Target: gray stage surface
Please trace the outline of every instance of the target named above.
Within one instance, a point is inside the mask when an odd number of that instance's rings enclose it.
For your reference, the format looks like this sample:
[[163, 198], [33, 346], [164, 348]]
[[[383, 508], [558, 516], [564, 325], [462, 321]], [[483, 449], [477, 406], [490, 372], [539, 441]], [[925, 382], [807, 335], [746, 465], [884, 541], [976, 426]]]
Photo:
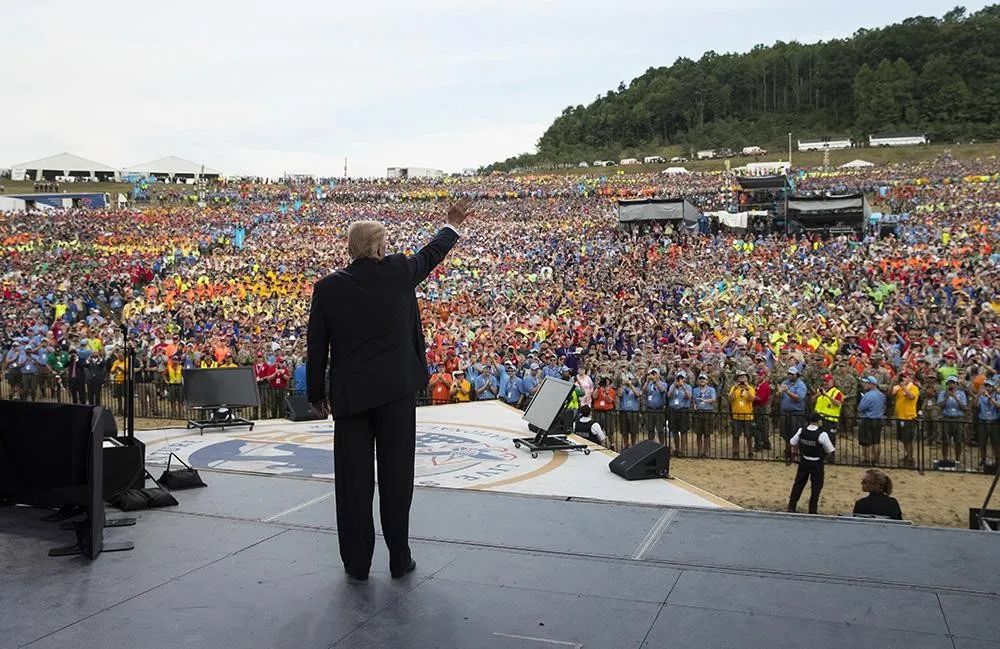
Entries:
[[442, 489], [417, 489], [411, 524], [418, 570], [403, 580], [391, 581], [381, 540], [369, 583], [347, 584], [338, 555], [332, 489], [330, 481], [203, 471], [208, 489], [177, 492], [180, 507], [140, 513], [136, 527], [106, 530], [106, 539], [135, 541], [135, 552], [102, 555], [97, 561], [46, 557], [48, 547], [66, 544], [69, 534], [38, 520], [41, 510], [0, 508], [0, 647], [63, 648], [237, 647], [241, 649], [410, 648], [723, 648], [875, 647], [1000, 649], [1000, 535], [822, 518], [629, 505]]

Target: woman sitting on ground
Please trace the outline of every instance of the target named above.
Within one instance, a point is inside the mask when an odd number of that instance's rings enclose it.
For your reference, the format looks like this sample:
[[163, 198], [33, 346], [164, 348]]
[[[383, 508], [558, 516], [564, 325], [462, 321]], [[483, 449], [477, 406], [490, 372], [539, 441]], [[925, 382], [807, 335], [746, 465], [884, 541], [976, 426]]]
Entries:
[[884, 517], [895, 520], [902, 520], [902, 514], [898, 501], [891, 496], [892, 490], [892, 482], [888, 475], [877, 469], [870, 469], [865, 472], [862, 478], [862, 491], [869, 492], [867, 496], [856, 501], [853, 512], [854, 514], [873, 515]]

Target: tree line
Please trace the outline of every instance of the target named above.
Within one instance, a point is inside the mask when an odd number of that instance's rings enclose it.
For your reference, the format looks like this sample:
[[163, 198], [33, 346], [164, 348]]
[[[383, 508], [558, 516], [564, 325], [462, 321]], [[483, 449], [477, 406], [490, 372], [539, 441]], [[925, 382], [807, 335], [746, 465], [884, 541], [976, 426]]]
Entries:
[[489, 165], [488, 171], [547, 164], [572, 163], [655, 153], [658, 148], [680, 144], [683, 150], [754, 145], [782, 148], [790, 131], [806, 139], [825, 136], [852, 137], [860, 142], [870, 134], [897, 132], [928, 134], [933, 141], [996, 139], [1000, 134], [1000, 5], [991, 5], [973, 14], [958, 6], [940, 18], [917, 16], [883, 28], [858, 30], [852, 37], [805, 45], [794, 41], [757, 46], [743, 54], [707, 52], [697, 61], [681, 57], [669, 67], [651, 68], [627, 85], [623, 82], [588, 105], [567, 106], [537, 141], [537, 151]]

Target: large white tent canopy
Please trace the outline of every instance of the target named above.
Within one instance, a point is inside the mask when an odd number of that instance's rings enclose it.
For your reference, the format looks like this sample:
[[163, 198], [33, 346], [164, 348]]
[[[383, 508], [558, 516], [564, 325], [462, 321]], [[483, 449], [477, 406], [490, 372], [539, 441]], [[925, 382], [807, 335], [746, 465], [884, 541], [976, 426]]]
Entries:
[[118, 171], [107, 165], [64, 152], [53, 156], [13, 165], [11, 169], [12, 180], [55, 180], [60, 177], [88, 178], [92, 180], [113, 180], [118, 178]]
[[839, 167], [842, 168], [851, 169], [854, 168], [863, 168], [874, 167], [875, 164], [861, 159], [857, 159], [850, 162], [844, 164]]
[[202, 164], [197, 163], [174, 156], [169, 156], [159, 159], [130, 166], [125, 169], [126, 174], [140, 174], [146, 176], [154, 176], [158, 178], [197, 178], [204, 177], [208, 178], [219, 177], [221, 173]]

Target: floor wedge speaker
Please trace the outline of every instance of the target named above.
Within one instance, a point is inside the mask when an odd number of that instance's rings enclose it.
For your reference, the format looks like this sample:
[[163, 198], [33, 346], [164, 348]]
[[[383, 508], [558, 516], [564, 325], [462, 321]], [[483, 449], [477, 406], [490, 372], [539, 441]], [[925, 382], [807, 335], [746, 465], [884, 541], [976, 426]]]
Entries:
[[284, 405], [285, 411], [285, 418], [294, 421], [310, 421], [320, 419], [314, 412], [309, 403], [306, 396], [301, 394], [293, 394], [286, 397]]
[[668, 448], [652, 440], [645, 440], [625, 450], [609, 463], [609, 469], [614, 473], [628, 480], [636, 480], [669, 477], [670, 452]]

